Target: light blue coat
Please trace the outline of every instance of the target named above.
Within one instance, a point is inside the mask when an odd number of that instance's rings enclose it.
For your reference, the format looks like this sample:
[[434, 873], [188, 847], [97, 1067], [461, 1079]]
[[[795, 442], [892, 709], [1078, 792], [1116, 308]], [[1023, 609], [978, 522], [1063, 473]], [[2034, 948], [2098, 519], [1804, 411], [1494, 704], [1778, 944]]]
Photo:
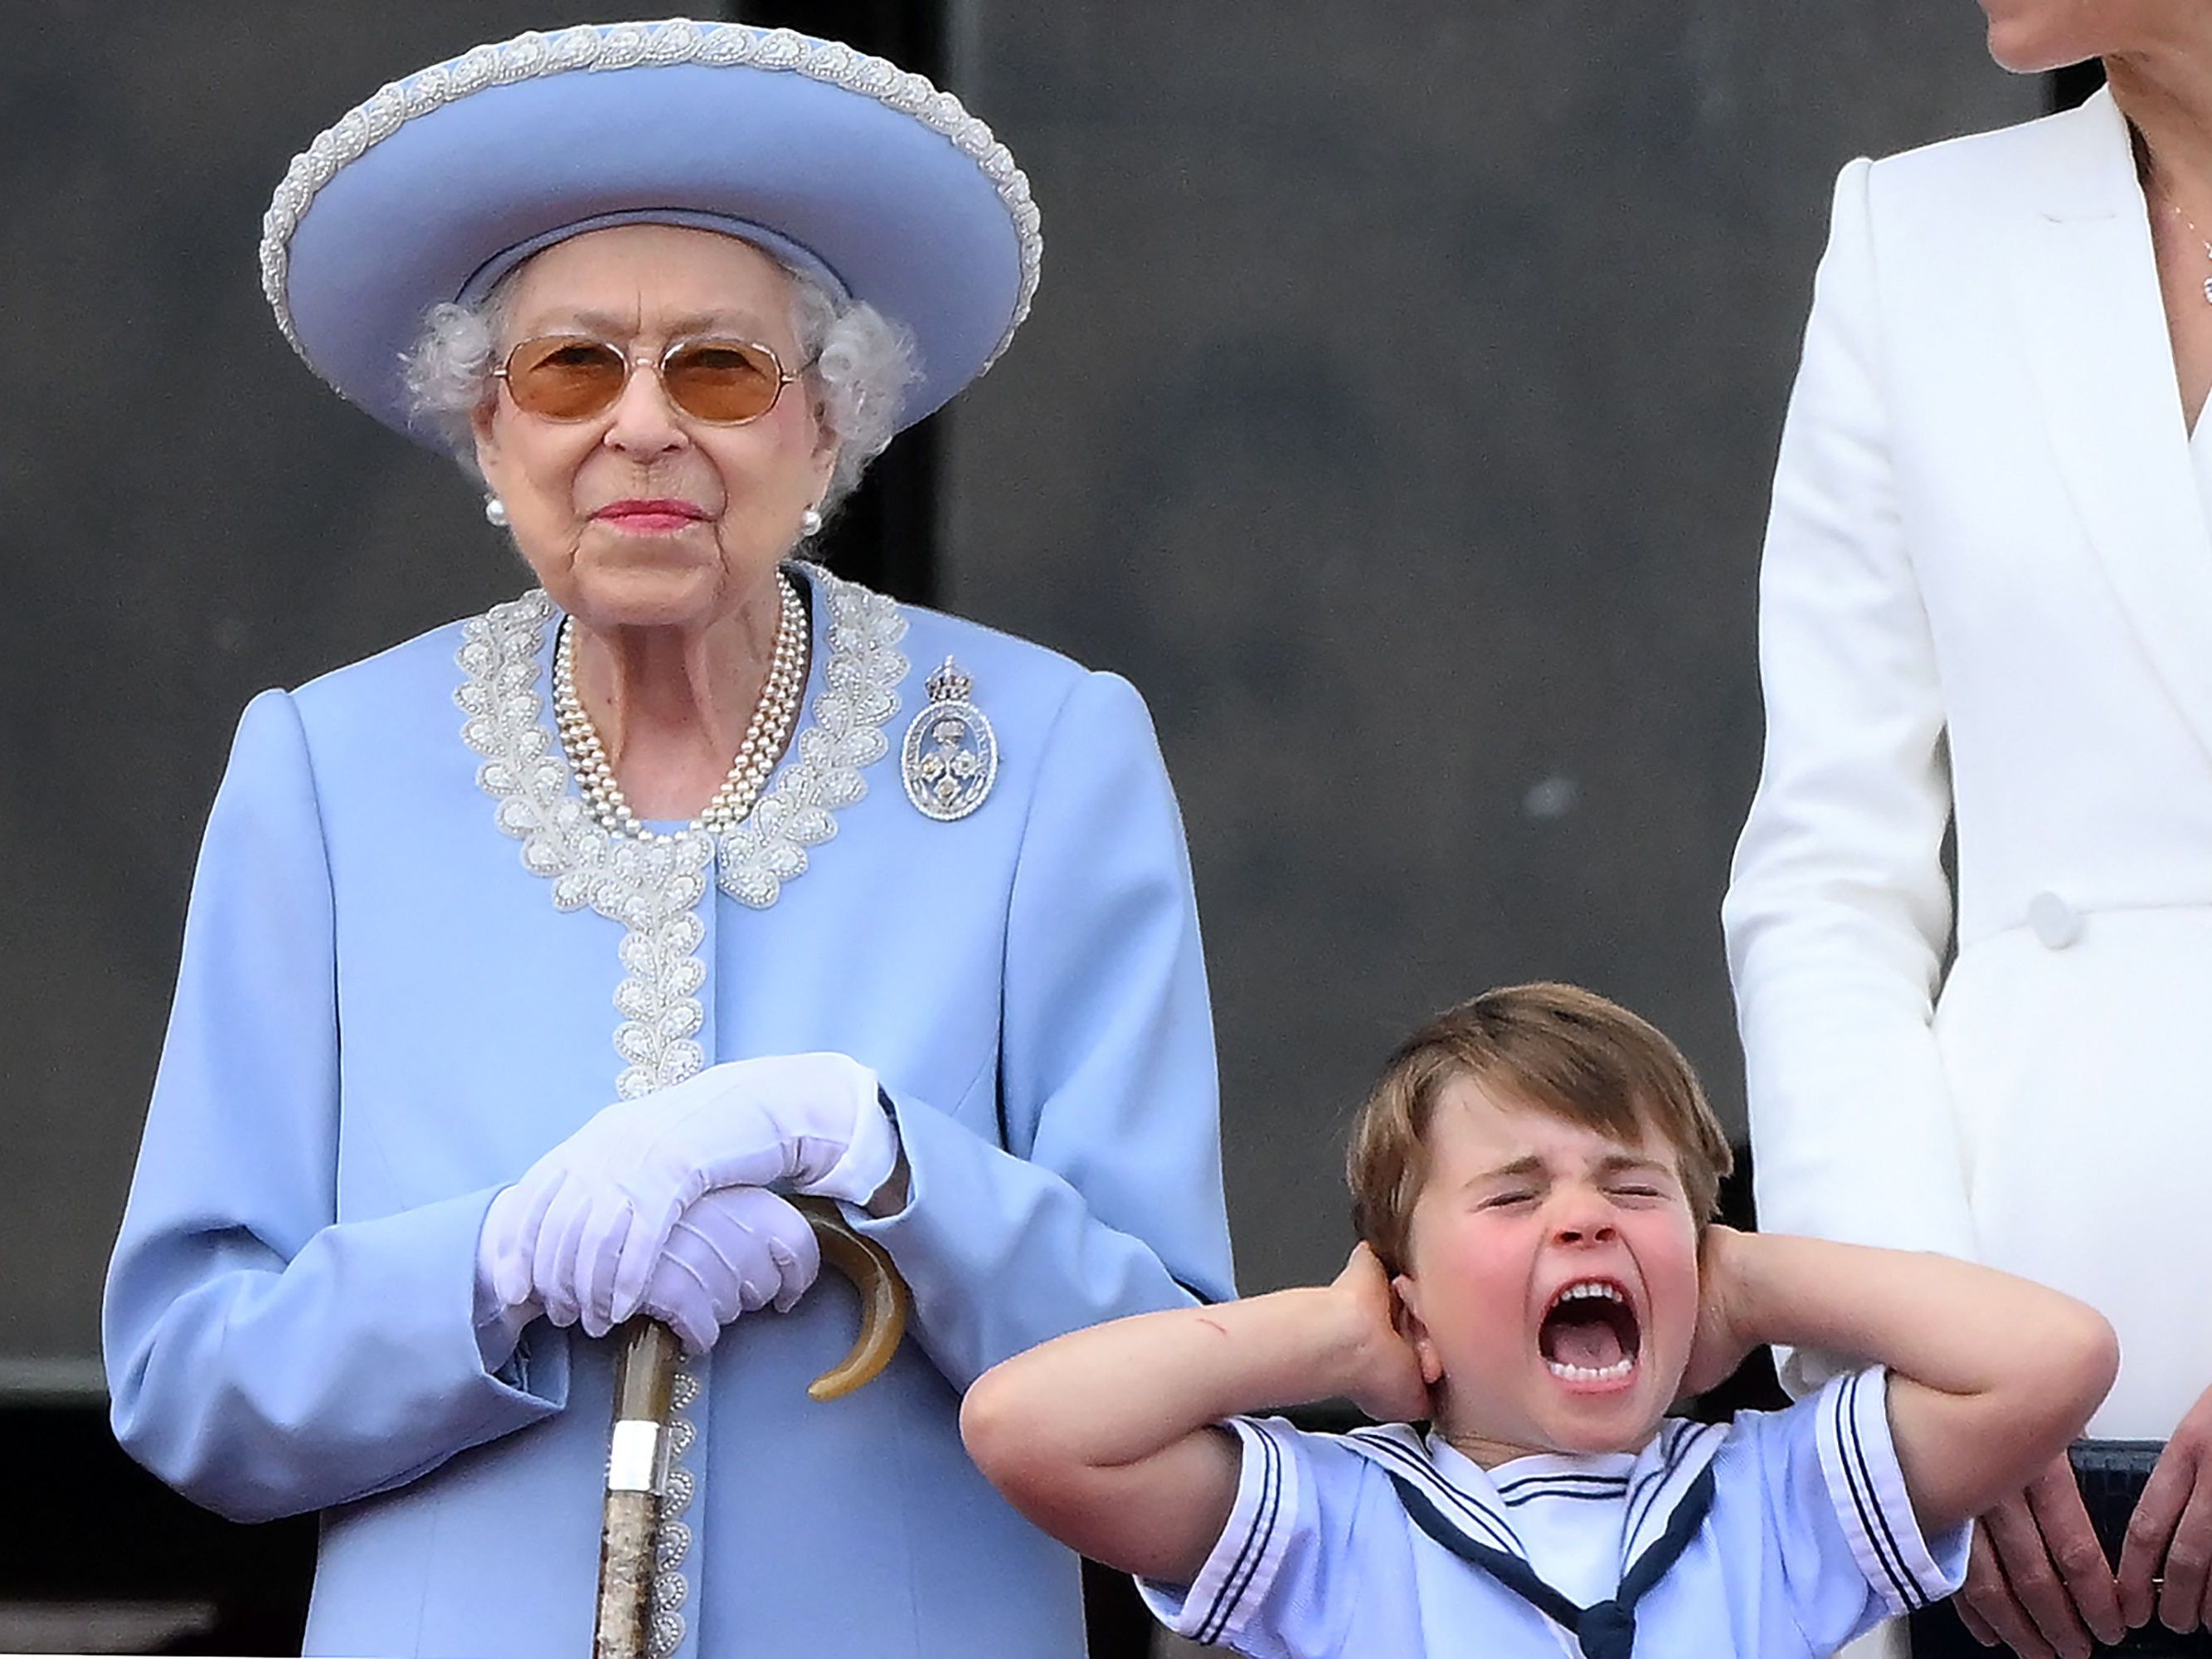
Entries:
[[[116, 1433], [132, 1455], [194, 1500], [240, 1520], [324, 1510], [309, 1653], [528, 1656], [587, 1650], [610, 1411], [611, 1347], [538, 1322], [495, 1374], [479, 1356], [472, 1297], [476, 1237], [492, 1194], [611, 1100], [702, 1064], [786, 1051], [842, 1050], [877, 1070], [895, 1104], [913, 1181], [905, 1210], [859, 1224], [888, 1247], [915, 1291], [910, 1334], [884, 1377], [840, 1403], [812, 1404], [804, 1390], [853, 1338], [855, 1298], [828, 1273], [792, 1314], [748, 1316], [700, 1364], [661, 1596], [665, 1644], [681, 1656], [1051, 1656], [1082, 1650], [1076, 1560], [1009, 1510], [964, 1458], [955, 1421], [959, 1390], [996, 1360], [1075, 1326], [1232, 1291], [1218, 1169], [1214, 1056], [1189, 873], [1176, 808], [1141, 701], [1125, 682], [969, 623], [888, 601], [810, 569], [816, 633], [805, 732], [722, 870], [743, 902], [680, 867], [649, 881], [607, 860], [614, 844], [576, 821], [566, 770], [543, 725], [551, 609], [539, 598], [430, 635], [247, 709], [210, 820], [192, 895], [176, 1002], [106, 1304], [106, 1351]], [[898, 749], [930, 670], [949, 654], [969, 673], [1002, 753], [994, 788], [971, 817], [935, 822], [908, 802]]]

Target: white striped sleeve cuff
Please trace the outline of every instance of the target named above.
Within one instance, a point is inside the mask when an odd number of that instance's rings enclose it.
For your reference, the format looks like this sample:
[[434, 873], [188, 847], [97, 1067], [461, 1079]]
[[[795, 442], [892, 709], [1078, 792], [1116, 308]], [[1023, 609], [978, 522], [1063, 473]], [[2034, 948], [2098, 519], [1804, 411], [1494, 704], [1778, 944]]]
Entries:
[[1232, 1510], [1209, 1556], [1188, 1590], [1140, 1578], [1138, 1587], [1152, 1613], [1176, 1634], [1209, 1644], [1234, 1641], [1264, 1601], [1285, 1558], [1298, 1511], [1299, 1463], [1296, 1453], [1256, 1421], [1234, 1418], [1223, 1425], [1235, 1431], [1240, 1440], [1241, 1464], [1238, 1487]]
[[1875, 1368], [1833, 1377], [1821, 1390], [1817, 1407], [1817, 1440], [1820, 1460], [1831, 1500], [1862, 1575], [1890, 1613], [1901, 1615], [1951, 1595], [1964, 1579], [1968, 1531], [1964, 1527], [1936, 1540], [1945, 1559], [1940, 1562], [1919, 1528], [1896, 1455], [1887, 1412], [1887, 1370]]

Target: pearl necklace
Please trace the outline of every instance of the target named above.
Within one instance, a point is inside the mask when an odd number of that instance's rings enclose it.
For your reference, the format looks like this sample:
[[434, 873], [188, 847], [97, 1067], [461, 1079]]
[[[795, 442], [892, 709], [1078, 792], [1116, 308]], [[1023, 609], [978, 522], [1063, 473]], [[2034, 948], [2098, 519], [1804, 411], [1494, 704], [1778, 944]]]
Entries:
[[[729, 774], [700, 816], [691, 821], [688, 830], [718, 835], [735, 827], [750, 814], [790, 739], [803, 696], [807, 647], [805, 606], [790, 576], [779, 570], [780, 618], [769, 671]], [[664, 838], [636, 818], [612, 772], [599, 735], [575, 689], [574, 620], [564, 617], [559, 627], [553, 671], [554, 710], [558, 732], [583, 799], [603, 829], [614, 835], [647, 842]]]

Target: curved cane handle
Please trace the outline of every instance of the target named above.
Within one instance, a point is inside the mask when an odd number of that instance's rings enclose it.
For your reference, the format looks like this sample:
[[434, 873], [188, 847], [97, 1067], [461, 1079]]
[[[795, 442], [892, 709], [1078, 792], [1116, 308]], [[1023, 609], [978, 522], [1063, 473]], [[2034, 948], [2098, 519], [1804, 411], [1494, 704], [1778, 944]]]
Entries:
[[910, 1298], [909, 1290], [889, 1254], [880, 1244], [854, 1230], [833, 1202], [805, 1196], [793, 1200], [814, 1231], [826, 1262], [853, 1283], [861, 1299], [860, 1333], [846, 1358], [809, 1385], [809, 1397], [820, 1402], [842, 1398], [873, 1380], [887, 1365], [902, 1338]]

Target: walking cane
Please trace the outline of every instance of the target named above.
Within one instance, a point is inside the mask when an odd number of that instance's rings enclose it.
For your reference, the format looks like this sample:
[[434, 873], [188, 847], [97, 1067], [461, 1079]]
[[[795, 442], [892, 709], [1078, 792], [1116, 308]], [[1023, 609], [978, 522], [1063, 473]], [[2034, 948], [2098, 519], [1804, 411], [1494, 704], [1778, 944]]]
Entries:
[[[622, 1327], [604, 1514], [599, 1590], [592, 1652], [595, 1659], [646, 1659], [656, 1531], [670, 1460], [671, 1401], [680, 1352], [677, 1336], [661, 1322], [638, 1316]], [[902, 1340], [908, 1303], [908, 1289], [883, 1247], [854, 1231], [832, 1203], [815, 1198], [793, 1200], [815, 1231], [825, 1260], [853, 1283], [862, 1298], [860, 1332], [846, 1358], [809, 1385], [809, 1396], [818, 1402], [834, 1400], [858, 1389], [882, 1372]]]

